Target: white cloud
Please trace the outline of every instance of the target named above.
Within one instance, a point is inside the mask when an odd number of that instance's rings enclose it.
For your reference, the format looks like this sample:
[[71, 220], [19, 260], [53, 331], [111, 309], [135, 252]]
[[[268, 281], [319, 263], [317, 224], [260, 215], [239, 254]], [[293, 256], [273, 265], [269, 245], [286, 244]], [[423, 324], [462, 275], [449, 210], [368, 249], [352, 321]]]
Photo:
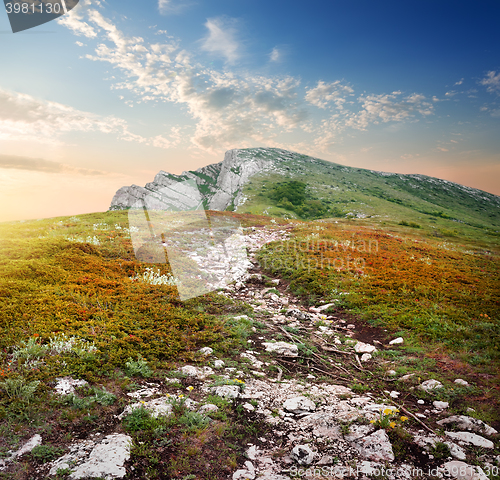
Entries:
[[99, 131], [105, 133], [115, 132], [128, 137], [126, 124], [123, 120], [113, 117], [103, 117], [90, 113], [77, 110], [69, 106], [54, 102], [50, 102], [38, 99], [29, 95], [0, 89], [0, 139], [19, 140], [27, 140], [41, 143], [60, 144], [59, 136], [72, 131]]
[[375, 124], [391, 122], [399, 122], [415, 118], [418, 113], [424, 117], [433, 114], [434, 105], [426, 101], [426, 97], [419, 94], [414, 94], [400, 99], [402, 92], [396, 91], [391, 94], [369, 95], [358, 99], [361, 104], [362, 110], [348, 121], [348, 125], [355, 128], [364, 129], [371, 123]]
[[160, 12], [162, 14], [166, 12], [171, 3], [171, 1], [169, 0], [158, 0], [158, 8]]
[[241, 57], [239, 52], [240, 48], [238, 41], [236, 40], [237, 32], [235, 26], [235, 20], [222, 17], [208, 19], [205, 25], [208, 30], [208, 36], [203, 40], [202, 49], [216, 55], [224, 58], [229, 63], [233, 63]]
[[500, 71], [497, 75], [496, 71], [491, 71], [489, 72], [488, 72], [487, 76], [479, 82], [480, 84], [487, 87], [487, 91], [491, 93], [495, 93], [500, 94]]
[[325, 109], [329, 103], [334, 103], [338, 109], [342, 109], [345, 102], [345, 97], [349, 95], [353, 94], [354, 90], [348, 85], [344, 85], [339, 81], [326, 84], [322, 81], [318, 81], [317, 87], [308, 90], [305, 96], [307, 102], [320, 108]]
[[460, 79], [459, 81], [455, 82], [454, 86], [455, 85], [459, 85], [463, 84], [464, 78]]
[[275, 46], [269, 55], [269, 57], [271, 62], [277, 62], [281, 60], [282, 54], [280, 50], [276, 47]]

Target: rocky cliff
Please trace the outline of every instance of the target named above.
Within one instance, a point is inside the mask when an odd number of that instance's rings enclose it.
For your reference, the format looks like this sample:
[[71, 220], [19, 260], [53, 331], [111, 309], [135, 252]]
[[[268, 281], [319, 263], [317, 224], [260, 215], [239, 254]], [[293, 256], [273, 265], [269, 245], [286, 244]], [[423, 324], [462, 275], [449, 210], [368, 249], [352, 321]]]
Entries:
[[175, 184], [188, 181], [195, 182], [205, 208], [213, 210], [224, 210], [230, 206], [237, 205], [241, 198], [241, 188], [255, 174], [262, 171], [274, 169], [277, 161], [282, 158], [287, 159], [297, 155], [284, 150], [261, 148], [253, 149], [236, 149], [227, 151], [222, 162], [206, 166], [194, 171], [183, 172], [180, 176], [161, 171], [156, 175], [154, 181], [149, 183], [144, 188], [136, 185], [122, 187], [116, 193], [111, 202], [110, 210], [117, 210], [130, 208], [140, 200], [147, 197], [149, 206], [156, 198], [158, 207], [165, 208], [166, 202], [174, 209], [182, 209], [183, 200], [170, 198], [166, 201], [166, 192], [176, 191]]

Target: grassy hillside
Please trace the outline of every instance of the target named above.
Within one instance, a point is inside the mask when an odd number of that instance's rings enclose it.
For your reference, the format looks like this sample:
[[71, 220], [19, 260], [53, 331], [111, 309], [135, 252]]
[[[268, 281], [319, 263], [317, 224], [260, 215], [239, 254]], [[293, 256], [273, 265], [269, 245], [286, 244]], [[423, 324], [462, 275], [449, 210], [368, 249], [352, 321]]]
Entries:
[[[288, 218], [300, 218], [304, 219], [333, 217], [340, 218], [368, 218], [376, 226], [405, 222], [415, 228], [422, 228], [425, 233], [438, 237], [462, 237], [482, 240], [487, 244], [500, 245], [500, 197], [491, 194], [443, 180], [419, 175], [390, 174], [348, 167], [277, 149], [249, 149], [242, 151], [252, 156], [275, 159], [276, 167], [273, 172], [254, 176], [242, 191], [246, 201], [236, 209], [240, 213], [267, 214]], [[307, 200], [321, 204], [307, 210], [301, 215], [297, 208], [287, 208], [275, 194], [292, 180], [305, 183]]]
[[[215, 292], [180, 303], [174, 287], [163, 281], [169, 274], [168, 265], [140, 263], [134, 258], [126, 212], [119, 211], [43, 220], [0, 224], [0, 457], [36, 433], [43, 434], [44, 446], [32, 463], [20, 463], [15, 478], [32, 479], [34, 464], [57, 457], [72, 439], [119, 427], [133, 436], [132, 462], [139, 475], [185, 477], [204, 471], [202, 478], [225, 478], [235, 470], [249, 439], [263, 434], [263, 427], [246, 418], [240, 405], [212, 396], [204, 400], [217, 403], [220, 411], [209, 426], [180, 404], [177, 415], [153, 421], [147, 414], [130, 414], [121, 422], [115, 418], [130, 401], [125, 392], [138, 390], [147, 380], [163, 388], [166, 395], [192, 388], [187, 379], [179, 377], [178, 367], [188, 361], [204, 365], [208, 362], [197, 350], [210, 345], [227, 366], [242, 367], [236, 360], [252, 334], [265, 339], [266, 332], [250, 305]], [[418, 376], [433, 367], [433, 376], [444, 380], [449, 369], [451, 383], [458, 373], [474, 383], [477, 416], [491, 422], [498, 422], [500, 354], [500, 261], [492, 237], [462, 239], [459, 233], [449, 241], [428, 235], [428, 231], [388, 222], [383, 228], [373, 226], [371, 218], [307, 222], [226, 212], [213, 212], [209, 215], [233, 216], [248, 228], [286, 224], [291, 238], [272, 243], [262, 249], [259, 257], [263, 270], [288, 282], [290, 291], [313, 306], [325, 301], [334, 304], [327, 313], [356, 316], [356, 320], [406, 338], [402, 350], [385, 350], [376, 361], [382, 373], [389, 360], [399, 374], [416, 371]], [[63, 400], [53, 393], [55, 379], [66, 375], [88, 380], [91, 384]], [[472, 403], [469, 391], [450, 388], [448, 401]], [[229, 381], [214, 376], [214, 385]], [[211, 459], [208, 467], [196, 459]]]

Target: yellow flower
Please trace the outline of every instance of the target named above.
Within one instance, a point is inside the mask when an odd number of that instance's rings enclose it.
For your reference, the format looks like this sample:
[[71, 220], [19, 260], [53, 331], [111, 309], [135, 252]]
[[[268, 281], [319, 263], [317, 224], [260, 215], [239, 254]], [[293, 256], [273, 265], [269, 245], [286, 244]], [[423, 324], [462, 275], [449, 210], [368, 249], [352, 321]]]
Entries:
[[140, 401], [140, 403], [144, 405], [145, 403], [145, 401]]
[[189, 386], [188, 385], [187, 390], [191, 391], [195, 388], [193, 386]]
[[383, 413], [386, 415], [389, 415], [393, 413], [393, 410], [391, 408], [388, 408], [384, 409]]
[[376, 423], [376, 420], [371, 420], [370, 423], [372, 424]]
[[392, 428], [394, 428], [396, 425], [396, 423], [394, 422], [390, 422], [389, 426]]
[[179, 398], [183, 398], [184, 396], [182, 393], [180, 396], [179, 394]]
[[405, 416], [401, 416], [400, 418], [402, 422], [407, 421], [409, 418]]

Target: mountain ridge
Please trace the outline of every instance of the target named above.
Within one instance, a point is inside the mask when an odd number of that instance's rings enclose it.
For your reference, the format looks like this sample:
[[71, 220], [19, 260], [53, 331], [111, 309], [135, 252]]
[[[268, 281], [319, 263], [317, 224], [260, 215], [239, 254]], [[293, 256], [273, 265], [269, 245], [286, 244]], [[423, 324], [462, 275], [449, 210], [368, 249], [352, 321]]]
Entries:
[[110, 211], [131, 208], [135, 202], [146, 197], [161, 197], [161, 189], [189, 180], [195, 182], [207, 210], [233, 210], [244, 213], [263, 213], [278, 216], [295, 217], [294, 212], [272, 200], [272, 191], [285, 180], [297, 180], [306, 183], [308, 195], [323, 204], [323, 217], [350, 217], [367, 218], [391, 212], [393, 217], [400, 217], [425, 215], [447, 219], [481, 228], [500, 229], [500, 197], [484, 191], [445, 180], [420, 174], [402, 174], [345, 166], [283, 149], [258, 147], [247, 149], [235, 149], [227, 151], [223, 161], [177, 175], [161, 171], [144, 188], [135, 185], [120, 188], [111, 201]]

